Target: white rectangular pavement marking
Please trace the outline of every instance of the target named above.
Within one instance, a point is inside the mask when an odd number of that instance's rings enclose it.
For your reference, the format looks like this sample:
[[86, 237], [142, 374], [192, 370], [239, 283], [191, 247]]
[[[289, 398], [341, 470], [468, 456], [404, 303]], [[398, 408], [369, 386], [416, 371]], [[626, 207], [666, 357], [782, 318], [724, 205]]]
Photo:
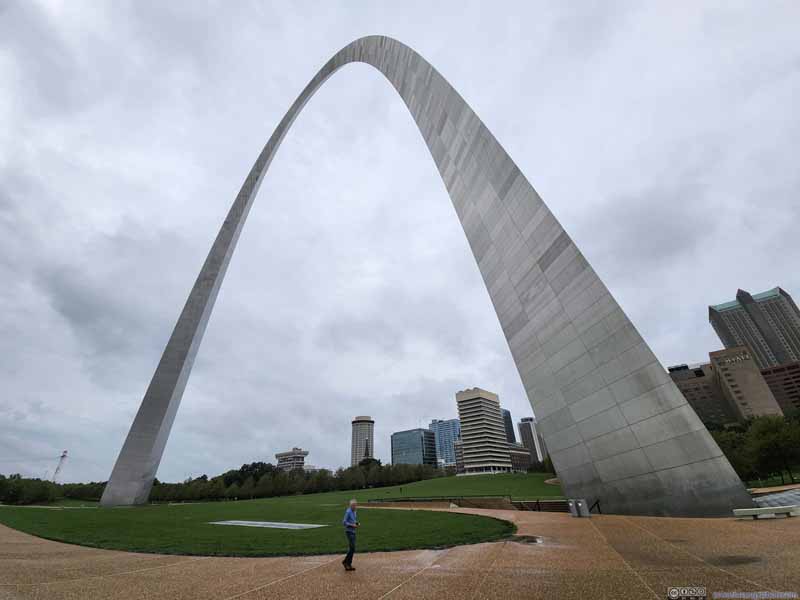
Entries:
[[276, 522], [259, 521], [237, 520], [227, 520], [225, 521], [211, 522], [209, 524], [242, 526], [268, 528], [285, 529], [290, 529], [294, 530], [301, 529], [306, 529], [324, 527], [328, 525]]

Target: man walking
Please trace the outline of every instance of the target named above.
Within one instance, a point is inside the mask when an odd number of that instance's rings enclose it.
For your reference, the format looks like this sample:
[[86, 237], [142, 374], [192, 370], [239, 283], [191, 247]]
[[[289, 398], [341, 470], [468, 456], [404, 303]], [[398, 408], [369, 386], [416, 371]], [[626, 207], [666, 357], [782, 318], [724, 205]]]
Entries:
[[342, 562], [346, 571], [354, 571], [355, 569], [352, 565], [352, 561], [356, 546], [356, 529], [360, 526], [357, 517], [357, 500], [351, 499], [344, 516], [343, 523], [349, 547], [348, 553]]

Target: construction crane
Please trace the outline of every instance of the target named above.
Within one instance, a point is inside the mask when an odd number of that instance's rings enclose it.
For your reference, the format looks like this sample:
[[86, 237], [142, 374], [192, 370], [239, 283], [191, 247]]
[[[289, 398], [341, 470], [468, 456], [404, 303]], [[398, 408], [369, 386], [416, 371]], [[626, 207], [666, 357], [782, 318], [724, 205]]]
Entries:
[[60, 472], [67, 458], [67, 450], [64, 450], [61, 455], [57, 466], [55, 470], [52, 478], [52, 482], [56, 484], [56, 479]]

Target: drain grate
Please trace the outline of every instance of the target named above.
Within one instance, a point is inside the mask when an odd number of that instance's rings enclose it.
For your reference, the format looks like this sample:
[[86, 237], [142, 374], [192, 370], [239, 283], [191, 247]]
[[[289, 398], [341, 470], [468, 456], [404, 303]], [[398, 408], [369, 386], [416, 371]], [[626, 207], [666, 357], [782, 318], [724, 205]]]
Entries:
[[718, 556], [707, 559], [710, 564], [717, 566], [733, 566], [757, 563], [761, 561], [761, 558], [756, 556], [738, 555], [726, 555], [724, 556]]
[[511, 541], [524, 544], [538, 544], [543, 543], [543, 539], [539, 536], [527, 535], [519, 535], [511, 537]]

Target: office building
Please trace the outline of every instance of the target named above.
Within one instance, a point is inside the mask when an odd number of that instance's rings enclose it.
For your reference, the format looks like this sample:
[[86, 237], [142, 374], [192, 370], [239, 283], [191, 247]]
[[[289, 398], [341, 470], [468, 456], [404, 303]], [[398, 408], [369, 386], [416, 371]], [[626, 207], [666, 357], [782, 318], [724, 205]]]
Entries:
[[735, 300], [714, 306], [709, 306], [709, 320], [726, 349], [745, 345], [750, 350], [758, 367], [764, 369], [787, 363], [800, 361], [800, 311], [789, 294], [777, 287], [762, 293], [753, 295], [743, 290], [738, 290]]
[[305, 469], [305, 458], [310, 452], [294, 446], [291, 450], [284, 452], [276, 453], [275, 455], [277, 462], [277, 468], [287, 471], [290, 471], [296, 469]]
[[748, 348], [744, 346], [740, 346], [710, 353], [710, 361], [720, 388], [729, 405], [733, 407], [740, 420], [762, 415], [784, 415]]
[[710, 362], [693, 366], [681, 365], [668, 368], [670, 376], [703, 422], [707, 425], [728, 425], [761, 415], [782, 415], [783, 412], [767, 382], [756, 364], [748, 347], [740, 346], [710, 353]]
[[391, 459], [393, 465], [404, 464], [422, 464], [436, 466], [436, 448], [434, 432], [428, 429], [417, 428], [410, 430], [396, 432], [391, 435]]
[[740, 419], [723, 395], [715, 376], [714, 370], [709, 362], [690, 366], [685, 364], [668, 367], [669, 375], [703, 423], [707, 426], [718, 425], [726, 425], [738, 422]]
[[437, 461], [440, 466], [447, 467], [455, 466], [456, 462], [454, 443], [459, 439], [461, 434], [460, 423], [458, 419], [453, 419], [443, 420], [435, 419], [430, 422], [429, 428], [434, 434], [435, 438], [437, 457]]
[[351, 455], [351, 466], [357, 465], [366, 458], [374, 458], [374, 422], [370, 416], [356, 416], [352, 422]]
[[513, 422], [510, 411], [506, 409], [501, 409], [504, 425], [506, 435], [506, 439], [509, 444], [516, 444], [516, 439], [513, 424]]
[[524, 447], [528, 449], [531, 455], [531, 461], [539, 462], [543, 462], [547, 455], [546, 447], [543, 438], [536, 428], [536, 419], [532, 417], [525, 417], [520, 420], [518, 427], [521, 441]]
[[460, 391], [456, 394], [457, 405], [460, 422], [465, 474], [507, 472], [511, 471], [511, 463], [505, 429], [498, 396], [495, 394], [479, 388]]
[[521, 444], [513, 443], [509, 443], [508, 446], [510, 460], [513, 472], [527, 472], [532, 463], [532, 456], [530, 450]]
[[800, 411], [800, 362], [793, 362], [774, 367], [763, 369], [761, 373], [774, 396], [776, 401], [786, 416]]
[[454, 450], [456, 463], [455, 465], [457, 474], [463, 474], [465, 471], [464, 467], [463, 444], [462, 440], [460, 438], [454, 442]]

